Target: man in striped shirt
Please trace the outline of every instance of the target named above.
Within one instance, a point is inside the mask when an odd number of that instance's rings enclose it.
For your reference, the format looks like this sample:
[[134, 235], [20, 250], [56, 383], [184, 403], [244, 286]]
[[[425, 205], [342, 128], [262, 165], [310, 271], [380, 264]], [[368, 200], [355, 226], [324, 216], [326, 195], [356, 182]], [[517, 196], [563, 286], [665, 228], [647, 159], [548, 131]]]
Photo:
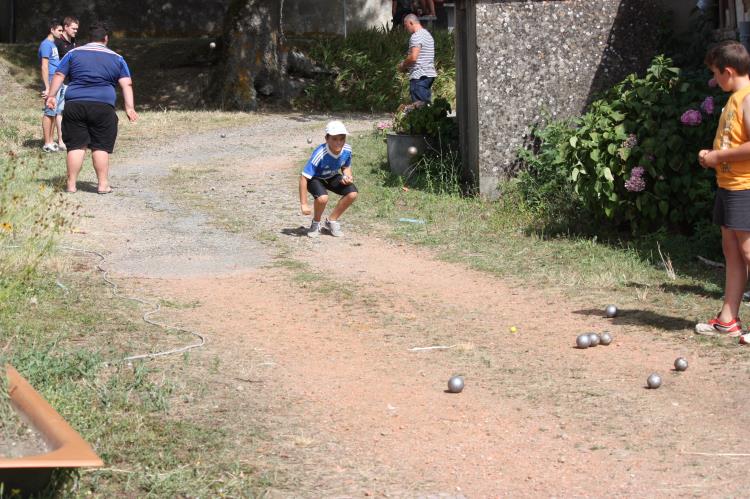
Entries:
[[410, 33], [409, 48], [407, 56], [398, 66], [399, 71], [409, 72], [410, 84], [410, 95], [413, 103], [428, 103], [432, 101], [431, 87], [437, 75], [434, 63], [435, 50], [433, 37], [421, 24], [418, 17], [412, 13], [404, 17], [404, 27]]

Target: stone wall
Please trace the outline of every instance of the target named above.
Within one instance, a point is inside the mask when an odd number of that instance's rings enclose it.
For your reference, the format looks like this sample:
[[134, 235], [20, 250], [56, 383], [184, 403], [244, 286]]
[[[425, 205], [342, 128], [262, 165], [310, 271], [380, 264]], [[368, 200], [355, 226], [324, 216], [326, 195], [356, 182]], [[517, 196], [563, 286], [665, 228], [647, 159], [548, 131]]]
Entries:
[[[81, 33], [84, 37], [86, 27], [93, 19], [106, 19], [112, 22], [117, 36], [136, 37], [166, 37], [211, 36], [219, 35], [222, 30], [224, 14], [230, 0], [36, 0], [26, 2], [16, 1], [15, 14], [16, 42], [29, 42], [41, 40], [47, 33], [47, 23], [50, 18], [74, 14], [81, 20]], [[284, 30], [290, 33], [334, 33], [341, 34], [358, 28], [383, 25], [390, 20], [391, 0], [282, 0], [268, 0], [283, 8]], [[6, 15], [4, 3], [0, 3], [0, 15]]]
[[497, 194], [498, 180], [512, 176], [518, 170], [517, 151], [526, 144], [531, 126], [544, 120], [546, 116], [556, 119], [578, 115], [596, 94], [630, 73], [643, 71], [658, 50], [656, 42], [657, 28], [651, 22], [659, 19], [654, 0], [476, 0], [478, 162], [475, 172], [478, 176], [480, 192], [490, 197]]

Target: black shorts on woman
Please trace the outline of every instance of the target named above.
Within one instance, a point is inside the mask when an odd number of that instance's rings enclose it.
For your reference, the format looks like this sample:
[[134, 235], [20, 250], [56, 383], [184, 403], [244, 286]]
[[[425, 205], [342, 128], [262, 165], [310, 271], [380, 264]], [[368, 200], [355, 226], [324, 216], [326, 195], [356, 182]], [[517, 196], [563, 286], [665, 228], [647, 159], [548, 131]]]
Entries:
[[102, 102], [86, 101], [67, 102], [63, 113], [62, 130], [63, 140], [69, 150], [84, 149], [89, 148], [93, 151], [105, 151], [109, 154], [113, 152], [118, 130], [118, 118], [113, 106]]
[[344, 196], [353, 192], [358, 192], [357, 188], [352, 184], [342, 184], [343, 174], [337, 174], [328, 178], [313, 177], [308, 180], [307, 185], [308, 192], [316, 199], [321, 196], [327, 195], [329, 190], [341, 196]]

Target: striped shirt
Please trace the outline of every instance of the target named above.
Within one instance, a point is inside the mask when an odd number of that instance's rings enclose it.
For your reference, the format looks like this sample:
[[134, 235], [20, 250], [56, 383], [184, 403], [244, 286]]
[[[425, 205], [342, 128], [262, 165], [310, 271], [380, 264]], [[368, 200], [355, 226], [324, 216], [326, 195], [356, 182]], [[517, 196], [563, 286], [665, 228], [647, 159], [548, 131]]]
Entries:
[[351, 162], [352, 150], [350, 144], [345, 144], [342, 150], [338, 155], [334, 155], [328, 148], [327, 144], [324, 143], [317, 147], [313, 152], [309, 160], [300, 174], [308, 179], [315, 177], [322, 178], [330, 178], [339, 173], [343, 168], [351, 166]]
[[434, 57], [435, 53], [433, 36], [423, 27], [412, 34], [409, 41], [409, 52], [414, 47], [419, 47], [420, 51], [415, 63], [410, 69], [409, 79], [418, 79], [423, 76], [432, 77], [436, 77], [437, 75], [434, 63]]

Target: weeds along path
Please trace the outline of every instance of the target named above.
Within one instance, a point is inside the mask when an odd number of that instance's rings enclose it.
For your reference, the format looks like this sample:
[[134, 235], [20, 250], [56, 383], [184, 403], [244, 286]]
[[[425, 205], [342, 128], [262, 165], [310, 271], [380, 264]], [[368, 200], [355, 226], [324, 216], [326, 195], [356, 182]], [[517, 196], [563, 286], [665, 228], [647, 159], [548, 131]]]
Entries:
[[[311, 240], [302, 235], [309, 218], [299, 215], [296, 186], [299, 164], [309, 151], [307, 136], [318, 140], [325, 119], [262, 114], [248, 127], [193, 135], [190, 140], [164, 144], [117, 160], [112, 173], [115, 196], [80, 193], [86, 215], [71, 241], [106, 252], [114, 277], [149, 294], [192, 305], [169, 311], [170, 318], [210, 336], [207, 346], [191, 355], [188, 403], [175, 402], [170, 416], [221, 426], [235, 437], [235, 448], [225, 450], [253, 466], [279, 496], [550, 496], [625, 496], [744, 495], [750, 483], [745, 471], [750, 445], [743, 423], [750, 406], [744, 385], [750, 365], [718, 347], [698, 344], [686, 332], [682, 343], [659, 338], [659, 332], [612, 324], [587, 310], [604, 304], [571, 303], [534, 286], [514, 287], [494, 277], [437, 259], [436, 255], [345, 226], [346, 237]], [[616, 340], [611, 346], [580, 351], [573, 348], [575, 335], [588, 330], [611, 330]], [[464, 374], [467, 388], [460, 394], [444, 393], [452, 374]], [[665, 384], [660, 390], [645, 390], [645, 378], [653, 371], [661, 372]], [[679, 374], [669, 370], [680, 354], [691, 360], [689, 370]], [[346, 119], [355, 132], [372, 129], [368, 119]], [[409, 349], [438, 345], [452, 348], [421, 351]]]

